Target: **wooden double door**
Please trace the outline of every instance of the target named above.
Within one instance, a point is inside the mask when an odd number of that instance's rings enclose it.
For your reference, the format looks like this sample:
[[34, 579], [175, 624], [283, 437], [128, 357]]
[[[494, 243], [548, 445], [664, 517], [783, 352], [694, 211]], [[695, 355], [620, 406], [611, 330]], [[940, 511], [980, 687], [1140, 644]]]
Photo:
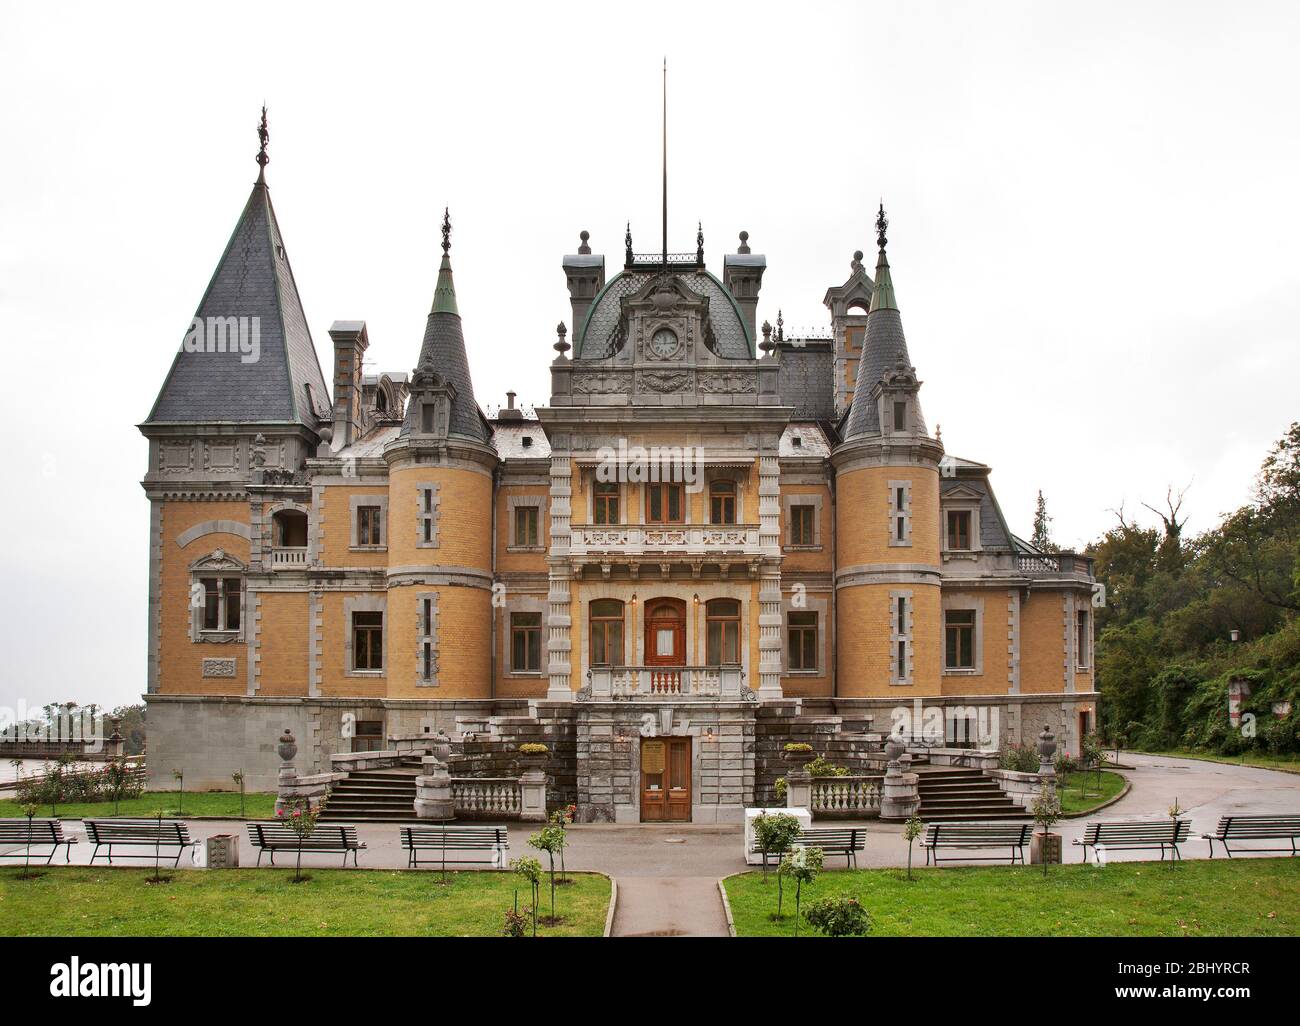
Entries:
[[641, 821], [646, 822], [689, 822], [691, 818], [691, 739], [687, 737], [659, 737], [641, 739]]

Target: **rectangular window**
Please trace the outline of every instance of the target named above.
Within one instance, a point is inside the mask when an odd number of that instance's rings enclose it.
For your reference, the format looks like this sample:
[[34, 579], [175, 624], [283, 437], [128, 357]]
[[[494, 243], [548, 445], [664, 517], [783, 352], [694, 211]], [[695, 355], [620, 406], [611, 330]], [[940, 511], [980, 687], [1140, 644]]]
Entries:
[[381, 508], [377, 506], [359, 506], [357, 510], [358, 521], [357, 526], [357, 545], [379, 545], [381, 536], [380, 529], [380, 521]]
[[434, 433], [435, 413], [435, 404], [426, 402], [421, 405], [421, 428], [423, 433], [428, 434]]
[[812, 505], [795, 505], [790, 507], [790, 544], [795, 545], [810, 546], [815, 544], [815, 523], [816, 507]]
[[903, 432], [908, 430], [907, 419], [908, 405], [906, 401], [896, 401], [893, 405], [894, 430], [897, 432]]
[[383, 613], [378, 611], [354, 611], [352, 615], [354, 670], [381, 670], [383, 666]]
[[615, 482], [598, 482], [594, 484], [593, 507], [593, 515], [594, 523], [598, 525], [616, 525], [620, 523], [619, 499], [619, 484]]
[[355, 730], [352, 740], [352, 752], [360, 752], [379, 751], [383, 750], [383, 722], [379, 720], [356, 720], [355, 725]]
[[539, 506], [520, 506], [515, 508], [514, 515], [515, 538], [513, 543], [518, 546], [537, 546], [539, 542]]
[[714, 481], [710, 487], [710, 523], [715, 524], [734, 524], [736, 520], [736, 489], [734, 481]]
[[203, 601], [201, 621], [201, 629], [211, 631], [237, 631], [240, 627], [241, 616], [242, 580], [238, 578], [204, 578], [200, 581], [203, 591]]
[[1088, 610], [1078, 610], [1076, 614], [1076, 662], [1078, 667], [1082, 668], [1090, 666], [1090, 648], [1091, 636]]
[[624, 607], [622, 602], [610, 598], [591, 602], [589, 628], [591, 665], [622, 665], [624, 658], [623, 628], [624, 624]]
[[536, 612], [511, 613], [511, 668], [517, 672], [541, 672], [541, 612]]
[[646, 485], [646, 523], [683, 523], [683, 486], [678, 483], [654, 483]]
[[945, 617], [945, 666], [949, 669], [974, 669], [975, 626], [976, 614], [974, 609], [960, 610], [946, 610]]
[[904, 546], [911, 544], [910, 531], [910, 482], [896, 481], [889, 484], [890, 522], [890, 544]]
[[904, 592], [891, 593], [890, 620], [892, 650], [891, 655], [891, 684], [908, 684], [912, 683], [909, 663], [911, 652], [911, 600], [910, 593]]
[[793, 671], [807, 671], [816, 670], [818, 665], [817, 652], [818, 614], [814, 612], [803, 611], [787, 613], [789, 669]]
[[971, 525], [972, 515], [969, 510], [949, 510], [947, 514], [948, 549], [953, 550], [971, 550]]

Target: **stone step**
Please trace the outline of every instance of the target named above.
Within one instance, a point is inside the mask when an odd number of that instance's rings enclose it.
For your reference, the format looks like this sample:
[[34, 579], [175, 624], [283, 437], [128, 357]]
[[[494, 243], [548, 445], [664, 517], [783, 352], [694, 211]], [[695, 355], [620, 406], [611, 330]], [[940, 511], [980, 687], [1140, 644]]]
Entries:
[[927, 813], [923, 810], [918, 813], [920, 819], [925, 823], [940, 822], [982, 821], [989, 820], [1027, 820], [1031, 818], [1028, 813], [1022, 810], [1018, 812], [1010, 812], [1003, 810], [977, 810], [947, 811]]

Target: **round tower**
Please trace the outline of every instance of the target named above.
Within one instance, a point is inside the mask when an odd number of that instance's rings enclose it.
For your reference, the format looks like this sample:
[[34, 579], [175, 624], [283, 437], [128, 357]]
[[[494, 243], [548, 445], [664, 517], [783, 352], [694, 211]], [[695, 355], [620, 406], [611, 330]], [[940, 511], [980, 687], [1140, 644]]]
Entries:
[[443, 221], [443, 256], [402, 428], [383, 454], [389, 466], [389, 535], [387, 581], [389, 698], [488, 698], [491, 694], [492, 563], [491, 516], [494, 472], [499, 459], [490, 443], [490, 431], [475, 401], [451, 270], [449, 215]]
[[836, 524], [837, 546], [836, 593], [837, 692], [840, 696], [908, 699], [941, 694], [941, 607], [940, 442], [929, 437], [918, 398], [920, 383], [909, 358], [886, 253], [886, 221], [882, 205], [877, 221], [879, 255], [856, 384], [841, 442], [831, 456], [836, 475]]

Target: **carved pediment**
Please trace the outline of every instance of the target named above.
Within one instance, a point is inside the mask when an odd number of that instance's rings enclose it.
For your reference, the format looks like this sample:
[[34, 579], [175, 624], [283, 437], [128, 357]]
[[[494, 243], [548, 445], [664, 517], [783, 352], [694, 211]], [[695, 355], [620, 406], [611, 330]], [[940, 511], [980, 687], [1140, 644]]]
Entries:
[[246, 564], [222, 549], [216, 549], [191, 563], [189, 569], [196, 572], [245, 572], [248, 568]]
[[978, 501], [982, 499], [982, 493], [974, 489], [964, 485], [960, 485], [943, 491], [941, 498], [945, 502], [950, 500], [961, 501]]

